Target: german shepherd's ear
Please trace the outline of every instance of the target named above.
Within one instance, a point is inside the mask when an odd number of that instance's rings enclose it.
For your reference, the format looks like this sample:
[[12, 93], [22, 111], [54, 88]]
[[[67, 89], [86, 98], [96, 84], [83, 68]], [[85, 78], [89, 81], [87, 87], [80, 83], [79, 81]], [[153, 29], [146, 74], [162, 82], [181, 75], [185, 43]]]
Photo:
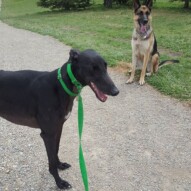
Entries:
[[144, 4], [151, 10], [153, 4], [153, 0], [146, 0]]
[[136, 12], [137, 8], [138, 10], [141, 5], [139, 0], [133, 0], [133, 5], [135, 13]]
[[69, 62], [70, 60], [72, 63], [77, 61], [80, 53], [78, 50], [72, 49], [71, 49], [69, 54], [70, 54]]

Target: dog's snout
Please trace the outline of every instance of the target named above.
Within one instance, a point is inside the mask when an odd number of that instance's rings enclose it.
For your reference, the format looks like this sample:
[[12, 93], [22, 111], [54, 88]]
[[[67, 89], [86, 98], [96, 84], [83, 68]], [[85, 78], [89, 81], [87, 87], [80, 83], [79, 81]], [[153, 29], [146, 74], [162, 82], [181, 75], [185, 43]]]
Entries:
[[119, 91], [115, 86], [112, 90], [111, 94], [113, 95], [111, 96], [115, 96], [119, 94]]
[[148, 23], [148, 19], [146, 17], [143, 21], [143, 23], [144, 25]]
[[143, 15], [143, 19], [142, 17], [143, 21], [143, 23], [144, 25], [148, 23], [148, 19], [147, 15]]

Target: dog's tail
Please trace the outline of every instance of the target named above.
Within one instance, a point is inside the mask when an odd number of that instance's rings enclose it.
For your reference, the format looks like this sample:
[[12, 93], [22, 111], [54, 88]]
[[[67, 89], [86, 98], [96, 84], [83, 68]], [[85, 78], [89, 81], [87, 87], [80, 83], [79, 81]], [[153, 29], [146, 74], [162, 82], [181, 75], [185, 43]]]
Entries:
[[163, 66], [176, 63], [179, 63], [179, 60], [165, 60], [161, 62], [160, 61], [159, 68], [161, 68]]

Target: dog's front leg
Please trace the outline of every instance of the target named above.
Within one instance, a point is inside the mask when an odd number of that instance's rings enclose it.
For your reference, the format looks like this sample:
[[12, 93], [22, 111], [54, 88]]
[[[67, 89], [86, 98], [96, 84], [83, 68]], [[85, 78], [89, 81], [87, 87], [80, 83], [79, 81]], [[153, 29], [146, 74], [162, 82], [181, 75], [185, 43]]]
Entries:
[[71, 185], [67, 182], [61, 179], [58, 173], [58, 168], [57, 170], [58, 164], [57, 147], [56, 135], [52, 134], [53, 133], [47, 134], [49, 133], [42, 132], [41, 135], [42, 139], [43, 138], [45, 145], [48, 157], [49, 165], [49, 171], [53, 176], [57, 185], [60, 189], [67, 189], [71, 188]]
[[67, 163], [62, 163], [59, 159], [58, 154], [59, 150], [60, 140], [62, 132], [62, 124], [59, 128], [58, 132], [57, 130], [56, 141], [56, 146], [57, 160], [57, 168], [61, 170], [63, 170], [67, 169], [71, 167], [71, 165]]
[[145, 77], [147, 65], [149, 60], [150, 52], [151, 51], [147, 51], [147, 52], [144, 56], [143, 62], [143, 66], [141, 72], [140, 81], [139, 79], [139, 84], [142, 85], [145, 83]]
[[132, 83], [134, 79], [136, 69], [137, 59], [136, 55], [133, 53], [132, 58], [132, 69], [130, 77], [126, 82], [128, 85], [128, 83]]

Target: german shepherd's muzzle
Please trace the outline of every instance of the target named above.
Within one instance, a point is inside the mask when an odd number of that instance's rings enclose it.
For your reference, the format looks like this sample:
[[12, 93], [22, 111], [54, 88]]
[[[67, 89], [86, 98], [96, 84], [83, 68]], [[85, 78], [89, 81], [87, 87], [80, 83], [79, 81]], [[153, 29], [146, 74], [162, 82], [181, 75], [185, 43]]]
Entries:
[[131, 75], [129, 79], [126, 83], [132, 83], [134, 79], [135, 71], [137, 69], [141, 69], [141, 74], [139, 82], [140, 85], [143, 85], [145, 82], [145, 75], [147, 70], [147, 75], [150, 76], [153, 72], [157, 72], [159, 67], [166, 63], [166, 62], [171, 63], [175, 63], [180, 61], [176, 60], [167, 60], [160, 63], [159, 58], [159, 53], [157, 49], [157, 44], [156, 40], [151, 23], [152, 22], [151, 9], [153, 3], [152, 0], [147, 0], [142, 6], [139, 1], [140, 0], [134, 0], [134, 29], [132, 37], [131, 46], [132, 44], [132, 70]]

